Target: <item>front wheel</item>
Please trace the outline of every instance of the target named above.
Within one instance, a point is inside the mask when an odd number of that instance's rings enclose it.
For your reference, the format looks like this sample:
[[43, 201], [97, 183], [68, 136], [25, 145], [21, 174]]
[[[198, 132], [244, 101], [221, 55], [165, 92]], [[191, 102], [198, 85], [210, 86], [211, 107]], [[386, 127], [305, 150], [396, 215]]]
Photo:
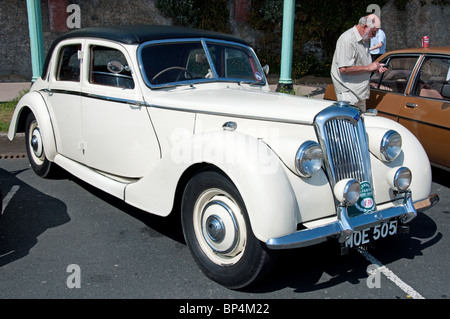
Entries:
[[39, 125], [33, 113], [30, 113], [27, 118], [26, 123], [25, 139], [26, 143], [26, 147], [27, 155], [33, 170], [38, 176], [44, 177], [48, 177], [53, 170], [54, 164], [49, 161], [46, 157], [43, 143], [43, 139]]
[[253, 234], [245, 206], [239, 192], [231, 181], [220, 173], [212, 171], [205, 171], [194, 176], [185, 189], [182, 202], [182, 223], [185, 240], [202, 271], [211, 279], [229, 288], [236, 289], [242, 288], [251, 284], [262, 278], [273, 263], [273, 255]]

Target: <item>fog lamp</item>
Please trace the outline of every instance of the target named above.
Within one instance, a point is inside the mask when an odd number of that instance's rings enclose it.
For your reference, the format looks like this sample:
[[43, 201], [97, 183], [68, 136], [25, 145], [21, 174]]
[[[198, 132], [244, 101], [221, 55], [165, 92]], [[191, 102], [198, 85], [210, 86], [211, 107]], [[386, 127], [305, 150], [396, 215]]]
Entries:
[[351, 206], [355, 204], [358, 200], [360, 196], [361, 191], [361, 187], [359, 182], [353, 179], [343, 179], [337, 183], [334, 187], [334, 193], [336, 197], [340, 203], [346, 206]]

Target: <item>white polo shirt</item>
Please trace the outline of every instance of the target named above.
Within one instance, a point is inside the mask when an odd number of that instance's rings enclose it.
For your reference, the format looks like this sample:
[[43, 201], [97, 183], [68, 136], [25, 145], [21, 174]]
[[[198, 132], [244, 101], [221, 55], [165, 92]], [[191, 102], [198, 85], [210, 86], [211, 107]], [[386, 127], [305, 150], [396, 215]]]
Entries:
[[341, 74], [338, 69], [342, 67], [359, 66], [366, 66], [372, 64], [369, 48], [369, 41], [364, 41], [357, 29], [355, 25], [354, 27], [344, 32], [339, 38], [337, 42], [331, 68], [331, 75], [336, 93], [337, 95], [341, 93], [349, 94], [353, 95], [359, 101], [364, 101], [370, 97], [370, 89], [369, 84], [371, 72], [367, 72], [355, 75]]

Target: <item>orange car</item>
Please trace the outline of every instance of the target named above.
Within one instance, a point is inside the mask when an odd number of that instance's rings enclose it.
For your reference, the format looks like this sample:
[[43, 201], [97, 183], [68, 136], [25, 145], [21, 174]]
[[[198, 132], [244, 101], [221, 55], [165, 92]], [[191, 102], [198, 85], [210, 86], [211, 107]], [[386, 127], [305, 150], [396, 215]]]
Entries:
[[[437, 47], [435, 48], [428, 48], [406, 49], [388, 52], [381, 56], [377, 61], [388, 64], [388, 71], [382, 74], [373, 73], [370, 81], [371, 91], [370, 98], [367, 102], [367, 109], [376, 108], [379, 115], [395, 120], [405, 126], [419, 139], [426, 151], [432, 164], [446, 170], [450, 170], [450, 47]], [[334, 88], [331, 84], [325, 92], [324, 99], [336, 100]]]

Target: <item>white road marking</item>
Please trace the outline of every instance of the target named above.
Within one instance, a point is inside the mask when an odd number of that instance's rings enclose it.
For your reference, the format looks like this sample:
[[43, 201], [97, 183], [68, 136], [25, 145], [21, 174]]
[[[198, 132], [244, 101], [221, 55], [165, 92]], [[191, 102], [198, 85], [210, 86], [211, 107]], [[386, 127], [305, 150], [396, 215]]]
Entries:
[[377, 266], [379, 271], [385, 275], [389, 279], [393, 282], [401, 289], [410, 297], [414, 299], [426, 299], [416, 291], [414, 289], [404, 282], [389, 269], [368, 252], [358, 247], [357, 251], [361, 254], [371, 263]]
[[1, 213], [2, 216], [5, 210], [5, 209], [9, 203], [12, 198], [16, 193], [20, 187], [21, 186], [15, 185], [14, 185], [9, 192], [5, 197], [3, 200], [2, 210]]

